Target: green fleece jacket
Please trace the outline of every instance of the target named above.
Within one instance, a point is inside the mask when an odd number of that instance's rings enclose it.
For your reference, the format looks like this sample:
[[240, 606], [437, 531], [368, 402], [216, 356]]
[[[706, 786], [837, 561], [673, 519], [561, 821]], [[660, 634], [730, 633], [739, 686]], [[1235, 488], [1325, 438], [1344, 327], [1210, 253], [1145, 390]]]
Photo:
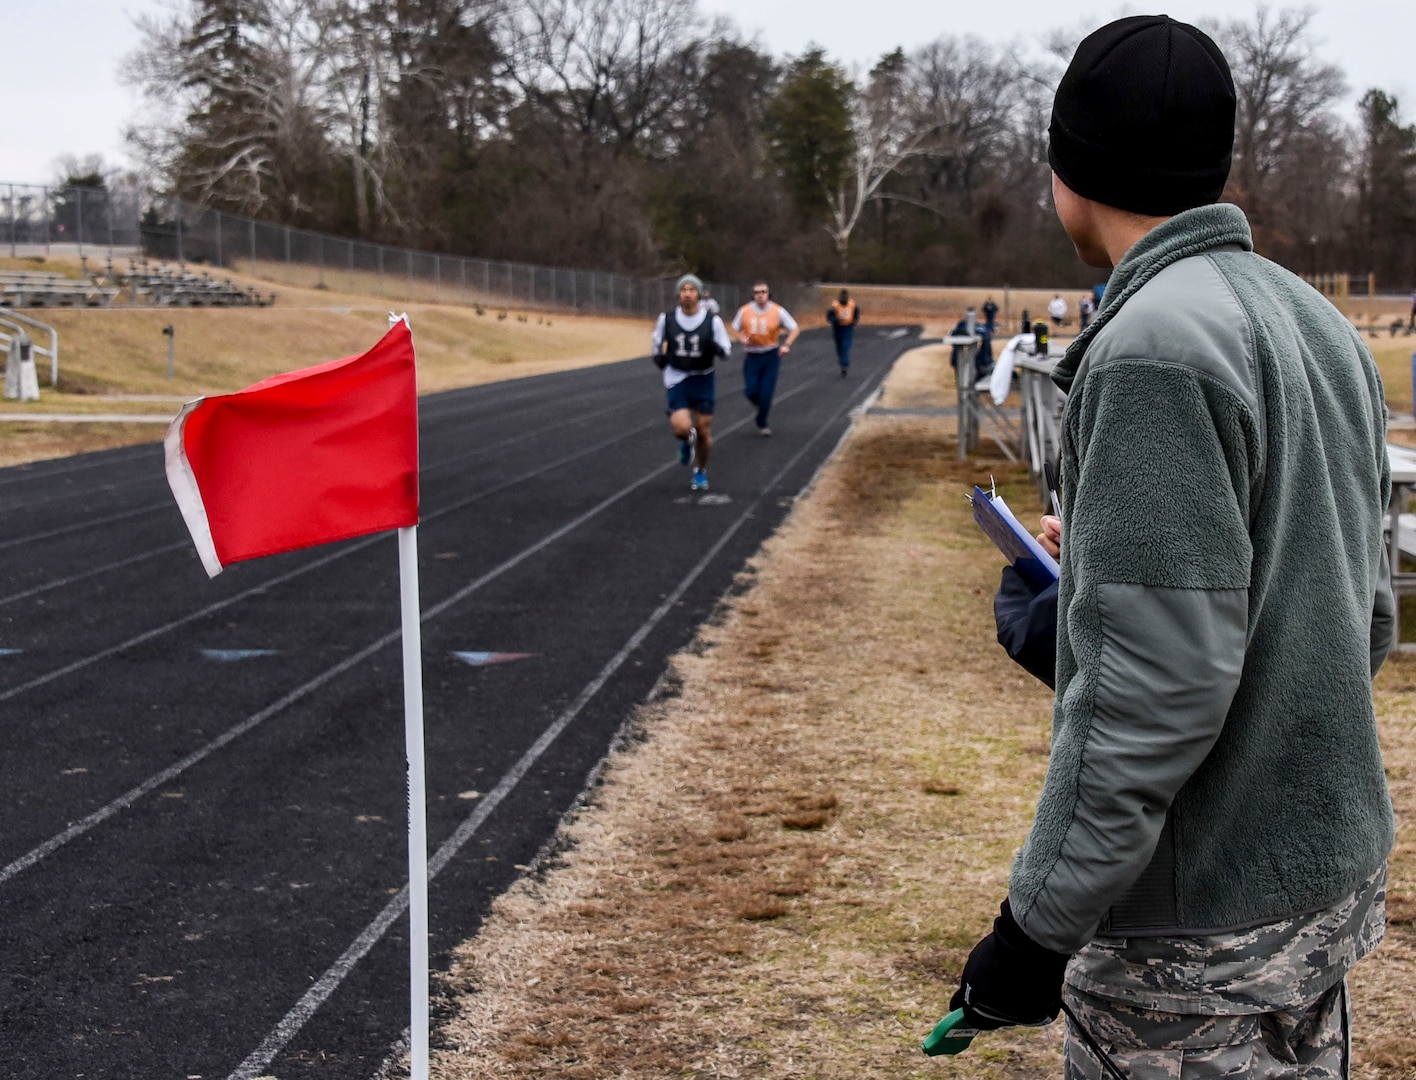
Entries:
[[1382, 863], [1394, 839], [1394, 821], [1377, 738], [1370, 681], [1391, 643], [1392, 610], [1382, 522], [1390, 491], [1383, 391], [1371, 354], [1346, 319], [1301, 280], [1253, 252], [1247, 220], [1234, 205], [1213, 205], [1180, 213], [1145, 235], [1115, 268], [1096, 321], [1074, 342], [1053, 377], [1069, 395], [1063, 423], [1063, 531], [1052, 752], [1035, 821], [1010, 877], [1011, 909], [1031, 939], [1058, 952], [1073, 952], [1097, 935], [1218, 933], [1318, 910], [1348, 895]]

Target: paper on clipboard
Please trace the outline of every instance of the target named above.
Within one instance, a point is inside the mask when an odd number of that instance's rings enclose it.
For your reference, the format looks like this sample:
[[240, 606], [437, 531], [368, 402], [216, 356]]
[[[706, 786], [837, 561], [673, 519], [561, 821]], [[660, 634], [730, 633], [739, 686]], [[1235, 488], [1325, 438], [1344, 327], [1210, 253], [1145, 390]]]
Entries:
[[1029, 530], [1022, 525], [1001, 497], [975, 486], [971, 498], [974, 519], [1021, 574], [1038, 590], [1046, 588], [1059, 579], [1059, 564], [1038, 542]]

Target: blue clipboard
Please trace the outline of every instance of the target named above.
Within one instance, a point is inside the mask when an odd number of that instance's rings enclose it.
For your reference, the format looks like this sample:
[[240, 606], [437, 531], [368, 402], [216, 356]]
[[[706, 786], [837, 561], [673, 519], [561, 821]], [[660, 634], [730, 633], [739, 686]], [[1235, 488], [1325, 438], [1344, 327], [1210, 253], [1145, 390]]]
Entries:
[[975, 485], [971, 498], [974, 519], [1015, 568], [1040, 592], [1058, 580], [1060, 571], [1057, 561], [1038, 542], [1031, 532], [1022, 525], [1002, 498]]

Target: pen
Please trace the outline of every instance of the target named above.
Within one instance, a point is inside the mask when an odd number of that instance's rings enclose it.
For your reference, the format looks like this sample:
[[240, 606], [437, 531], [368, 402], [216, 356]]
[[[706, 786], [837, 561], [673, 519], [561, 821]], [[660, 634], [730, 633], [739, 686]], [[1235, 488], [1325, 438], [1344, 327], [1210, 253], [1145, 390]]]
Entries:
[[1062, 516], [1055, 475], [1050, 463], [1044, 462], [1043, 466], [1044, 476], [1054, 515], [1060, 520]]

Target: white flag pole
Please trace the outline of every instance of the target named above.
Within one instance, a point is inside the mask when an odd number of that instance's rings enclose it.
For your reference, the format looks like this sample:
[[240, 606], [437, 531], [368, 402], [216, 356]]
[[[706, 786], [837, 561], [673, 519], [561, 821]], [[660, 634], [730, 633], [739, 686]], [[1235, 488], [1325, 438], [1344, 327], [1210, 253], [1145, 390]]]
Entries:
[[420, 618], [416, 525], [398, 529], [400, 577], [408, 801], [409, 927], [410, 959], [410, 1080], [427, 1080], [429, 1071], [428, 875]]

